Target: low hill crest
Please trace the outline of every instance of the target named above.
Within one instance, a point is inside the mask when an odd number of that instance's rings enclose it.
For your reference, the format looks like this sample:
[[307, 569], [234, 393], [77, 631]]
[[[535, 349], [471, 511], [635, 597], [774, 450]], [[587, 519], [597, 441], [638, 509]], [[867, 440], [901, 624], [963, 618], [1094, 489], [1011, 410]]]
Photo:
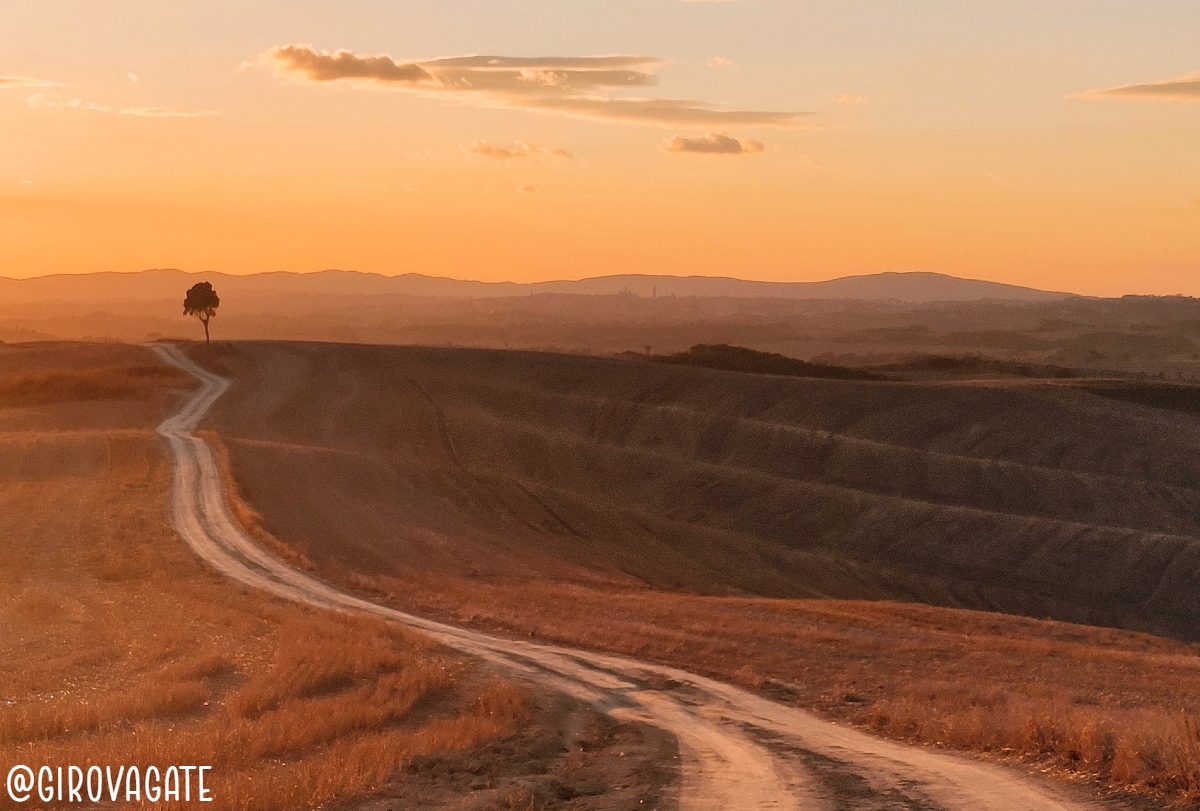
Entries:
[[1049, 301], [1070, 298], [1069, 294], [929, 272], [893, 272], [848, 276], [825, 281], [795, 282], [756, 281], [725, 277], [630, 274], [530, 283], [469, 281], [411, 273], [392, 276], [357, 271], [329, 270], [310, 273], [276, 272], [241, 275], [190, 272], [174, 269], [154, 269], [129, 273], [62, 274], [24, 279], [0, 278], [0, 301], [13, 304], [52, 301], [81, 303], [170, 299], [179, 297], [191, 282], [201, 278], [212, 281], [224, 293], [232, 295], [368, 296], [399, 295], [464, 299], [508, 297], [543, 294], [576, 295], [612, 295], [626, 293], [646, 297], [766, 298], [771, 299], [836, 299], [917, 303], [990, 300]]

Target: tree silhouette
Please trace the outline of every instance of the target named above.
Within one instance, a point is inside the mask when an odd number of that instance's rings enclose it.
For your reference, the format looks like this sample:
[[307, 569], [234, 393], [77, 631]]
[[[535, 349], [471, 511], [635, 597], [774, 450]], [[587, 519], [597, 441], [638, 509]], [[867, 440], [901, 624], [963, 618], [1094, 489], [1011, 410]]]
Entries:
[[216, 315], [216, 311], [220, 303], [219, 297], [209, 282], [200, 282], [190, 288], [187, 292], [184, 304], [184, 315], [196, 316], [204, 326], [206, 342], [209, 343], [209, 320]]

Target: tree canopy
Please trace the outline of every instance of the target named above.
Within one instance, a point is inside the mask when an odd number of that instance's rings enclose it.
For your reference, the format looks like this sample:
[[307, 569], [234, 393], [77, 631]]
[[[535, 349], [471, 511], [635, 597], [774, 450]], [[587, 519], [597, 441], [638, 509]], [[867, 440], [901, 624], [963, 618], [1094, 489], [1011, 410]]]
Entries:
[[220, 304], [219, 297], [210, 282], [199, 282], [190, 288], [187, 292], [184, 303], [184, 316], [196, 316], [202, 322], [205, 332], [206, 342], [209, 342], [209, 320], [216, 316], [216, 311]]

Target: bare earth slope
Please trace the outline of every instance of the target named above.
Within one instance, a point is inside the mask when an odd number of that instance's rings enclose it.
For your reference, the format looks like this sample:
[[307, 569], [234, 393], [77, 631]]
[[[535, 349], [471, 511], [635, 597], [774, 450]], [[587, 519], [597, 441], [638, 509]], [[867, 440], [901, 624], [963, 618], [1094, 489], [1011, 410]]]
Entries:
[[[966, 385], [803, 380], [538, 353], [317, 344], [236, 343], [219, 358], [238, 382], [213, 412], [247, 497], [270, 519], [271, 528], [320, 564], [385, 575], [414, 569], [459, 576], [540, 576], [614, 585], [680, 588], [703, 593], [905, 599], [1200, 636], [1200, 419], [1193, 415], [1139, 406], [1063, 385]], [[296, 510], [297, 492], [323, 495]]]
[[233, 580], [289, 599], [329, 609], [370, 613], [419, 629], [438, 641], [590, 703], [616, 717], [638, 720], [670, 731], [679, 741], [683, 777], [677, 800], [682, 811], [888, 807], [976, 811], [1075, 811], [1094, 806], [1037, 786], [1004, 769], [914, 747], [892, 743], [821, 721], [810, 714], [683, 671], [626, 658], [499, 638], [417, 617], [366, 601], [325, 584], [264, 552], [231, 517], [214, 454], [193, 432], [207, 410], [224, 392], [228, 381], [195, 365], [174, 347], [155, 347], [161, 358], [197, 376], [203, 385], [175, 416], [166, 419], [158, 431], [168, 440], [173, 459], [172, 519], [181, 536], [204, 561]]

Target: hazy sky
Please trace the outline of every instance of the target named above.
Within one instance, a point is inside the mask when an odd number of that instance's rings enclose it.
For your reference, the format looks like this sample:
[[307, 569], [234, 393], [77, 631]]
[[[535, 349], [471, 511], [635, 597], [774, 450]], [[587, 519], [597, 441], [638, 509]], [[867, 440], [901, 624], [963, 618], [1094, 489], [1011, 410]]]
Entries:
[[0, 0], [0, 276], [172, 267], [233, 272], [338, 268], [518, 281], [640, 271], [805, 280], [888, 270], [929, 270], [1088, 293], [1200, 293], [1200, 9], [1197, 0], [456, 0]]

